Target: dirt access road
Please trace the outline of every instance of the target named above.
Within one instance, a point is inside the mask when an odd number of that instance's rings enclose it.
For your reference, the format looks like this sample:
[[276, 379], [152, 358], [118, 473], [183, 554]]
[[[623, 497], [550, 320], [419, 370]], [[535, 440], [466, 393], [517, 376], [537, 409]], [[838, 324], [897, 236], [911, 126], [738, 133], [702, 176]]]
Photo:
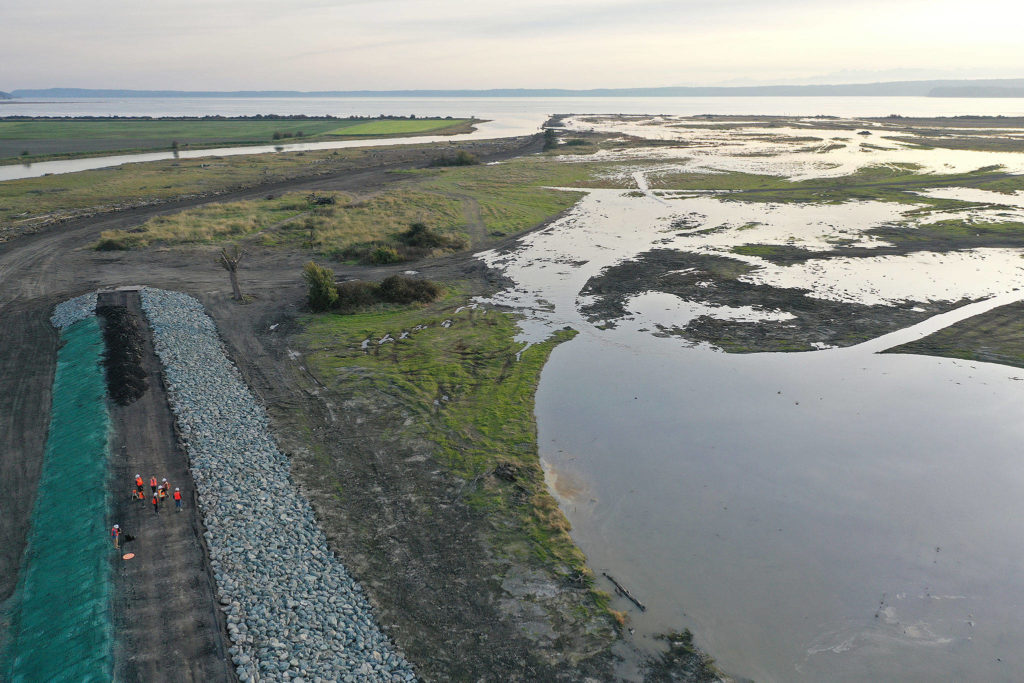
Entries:
[[[0, 500], [4, 501], [0, 518], [0, 600], [6, 599], [14, 588], [38, 481], [46, 437], [58, 335], [47, 321], [55, 304], [84, 292], [140, 284], [189, 293], [201, 300], [213, 316], [234, 357], [248, 359], [239, 365], [257, 394], [266, 400], [293, 401], [303, 390], [294, 386], [291, 366], [264, 349], [256, 333], [268, 318], [287, 317], [297, 311], [304, 295], [299, 272], [311, 254], [253, 249], [241, 271], [242, 287], [255, 300], [244, 307], [231, 302], [226, 274], [215, 264], [212, 251], [204, 248], [126, 252], [96, 252], [89, 247], [103, 230], [135, 226], [155, 216], [202, 204], [260, 197], [272, 191], [367, 191], [404, 180], [388, 171], [424, 165], [422, 151], [406, 155], [400, 150], [382, 152], [395, 158], [371, 170], [358, 170], [259, 187], [218, 196], [163, 204], [68, 221], [0, 244], [0, 357]], [[147, 632], [164, 628], [164, 623], [118, 602], [115, 623], [138, 642], [159, 642], [161, 635]], [[493, 143], [489, 153], [476, 142], [473, 149], [485, 160], [495, 160], [541, 150], [541, 141], [539, 137]], [[175, 569], [168, 567], [160, 588], [164, 595], [191, 590], [195, 583], [194, 565], [186, 562]], [[458, 258], [432, 267], [436, 269], [482, 271], [471, 258]], [[185, 608], [197, 624], [210, 620], [210, 604]], [[115, 474], [131, 478], [138, 466], [115, 463]], [[450, 153], [461, 146], [447, 143], [436, 147]], [[203, 651], [203, 643], [193, 642], [194, 651]], [[118, 671], [131, 671], [121, 660]], [[361, 268], [364, 277], [376, 274]], [[190, 523], [193, 536], [199, 529]]]

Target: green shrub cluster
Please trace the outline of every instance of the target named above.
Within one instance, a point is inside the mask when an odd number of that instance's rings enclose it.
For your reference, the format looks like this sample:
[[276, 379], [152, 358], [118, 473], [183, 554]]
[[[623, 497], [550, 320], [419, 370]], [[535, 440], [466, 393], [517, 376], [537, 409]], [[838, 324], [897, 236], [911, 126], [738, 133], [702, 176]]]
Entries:
[[477, 165], [481, 163], [477, 156], [464, 150], [460, 150], [453, 156], [444, 156], [438, 157], [431, 161], [430, 166], [434, 167], [463, 166]]
[[339, 297], [339, 293], [335, 284], [333, 271], [310, 261], [305, 266], [303, 270], [303, 277], [307, 285], [308, 293], [308, 302], [311, 309], [315, 311], [324, 311], [329, 310], [335, 306]]
[[333, 311], [346, 314], [353, 313], [380, 304], [396, 304], [429, 303], [443, 296], [443, 289], [437, 282], [400, 275], [389, 276], [379, 283], [355, 280], [335, 284], [335, 274], [329, 269], [311, 261], [303, 268], [303, 277], [307, 285], [307, 298], [310, 309], [316, 312]]
[[469, 244], [468, 238], [463, 234], [443, 234], [429, 227], [424, 223], [418, 222], [410, 225], [408, 229], [398, 234], [394, 241], [375, 241], [350, 245], [339, 254], [342, 259], [355, 260], [375, 265], [387, 265], [429, 256], [437, 250], [454, 251], [467, 248]]

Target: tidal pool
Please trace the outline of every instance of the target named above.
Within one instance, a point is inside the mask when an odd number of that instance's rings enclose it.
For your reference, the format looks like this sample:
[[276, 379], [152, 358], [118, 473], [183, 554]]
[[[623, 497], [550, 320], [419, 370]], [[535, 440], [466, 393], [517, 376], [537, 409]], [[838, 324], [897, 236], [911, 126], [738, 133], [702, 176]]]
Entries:
[[[516, 284], [490, 301], [524, 310], [523, 341], [534, 341], [567, 324], [581, 333], [555, 350], [542, 376], [536, 405], [541, 454], [552, 485], [595, 572], [612, 574], [650, 608], [645, 614], [631, 609], [631, 622], [641, 636], [687, 626], [727, 672], [763, 681], [876, 680], [1015, 680], [1024, 669], [1024, 621], [1017, 603], [1024, 590], [1024, 459], [1018, 454], [1024, 435], [1024, 369], [931, 357], [874, 353], [991, 306], [1019, 299], [1019, 253], [1011, 249], [943, 258], [887, 257], [878, 264], [897, 283], [890, 290], [927, 299], [959, 299], [961, 293], [994, 299], [859, 346], [802, 353], [728, 354], [651, 333], [698, 314], [745, 320], [783, 319], [787, 311], [713, 307], [657, 292], [635, 296], [613, 327], [588, 321], [579, 311], [589, 298], [580, 294], [590, 276], [654, 247], [719, 250], [735, 243], [730, 234], [759, 219], [774, 238], [783, 224], [795, 235], [856, 234], [909, 207], [869, 203], [827, 207], [766, 207], [703, 196], [673, 200], [602, 190], [588, 193], [567, 217], [525, 238], [514, 252], [481, 254]], [[822, 297], [843, 289], [858, 263], [822, 270], [805, 285]]]

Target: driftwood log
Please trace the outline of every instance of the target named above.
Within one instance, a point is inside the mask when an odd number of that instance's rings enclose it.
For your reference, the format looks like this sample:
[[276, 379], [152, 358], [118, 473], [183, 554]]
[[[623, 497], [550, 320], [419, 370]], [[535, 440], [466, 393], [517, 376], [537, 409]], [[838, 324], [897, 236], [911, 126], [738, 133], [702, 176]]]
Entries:
[[607, 578], [615, 587], [618, 594], [626, 598], [632, 602], [642, 611], [646, 611], [646, 606], [638, 600], [623, 586], [613, 577], [606, 572], [602, 572], [603, 576]]

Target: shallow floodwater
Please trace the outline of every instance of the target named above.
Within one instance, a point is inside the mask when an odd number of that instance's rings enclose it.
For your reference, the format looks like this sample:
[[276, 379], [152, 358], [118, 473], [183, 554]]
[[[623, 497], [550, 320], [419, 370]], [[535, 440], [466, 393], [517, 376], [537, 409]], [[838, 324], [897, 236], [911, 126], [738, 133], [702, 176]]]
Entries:
[[[534, 341], [567, 324], [581, 333], [555, 350], [542, 375], [536, 406], [541, 454], [551, 483], [596, 574], [608, 571], [650, 608], [645, 614], [630, 608], [631, 621], [641, 636], [686, 626], [729, 673], [767, 681], [874, 680], [1016, 680], [1024, 669], [1024, 620], [1018, 603], [1024, 592], [1024, 461], [1018, 453], [1024, 434], [1024, 369], [920, 356], [874, 354], [915, 336], [916, 328], [856, 347], [804, 353], [731, 355], [651, 334], [700, 313], [747, 320], [785, 317], [786, 311], [716, 308], [661, 293], [644, 293], [627, 303], [628, 314], [608, 330], [579, 314], [585, 282], [608, 266], [659, 246], [726, 248], [760, 216], [770, 236], [780, 237], [774, 222], [799, 235], [841, 234], [846, 238], [910, 208], [866, 203], [827, 208], [780, 206], [769, 221], [764, 205], [721, 202], [709, 195], [666, 201], [657, 196], [601, 190], [589, 193], [567, 217], [524, 239], [515, 253], [480, 255], [516, 283], [491, 300], [524, 310], [523, 341]], [[968, 312], [1019, 299], [1018, 252], [992, 249], [991, 259], [981, 256], [966, 280], [958, 257], [937, 258], [923, 266], [911, 257], [885, 258], [895, 290], [927, 298], [946, 298], [950, 282], [969, 284], [972, 296], [1000, 296]], [[829, 296], [850, 271], [823, 273], [817, 295]], [[955, 311], [931, 323], [932, 328], [956, 321]], [[727, 226], [704, 236], [695, 230]], [[924, 268], [928, 277], [903, 277]]]

